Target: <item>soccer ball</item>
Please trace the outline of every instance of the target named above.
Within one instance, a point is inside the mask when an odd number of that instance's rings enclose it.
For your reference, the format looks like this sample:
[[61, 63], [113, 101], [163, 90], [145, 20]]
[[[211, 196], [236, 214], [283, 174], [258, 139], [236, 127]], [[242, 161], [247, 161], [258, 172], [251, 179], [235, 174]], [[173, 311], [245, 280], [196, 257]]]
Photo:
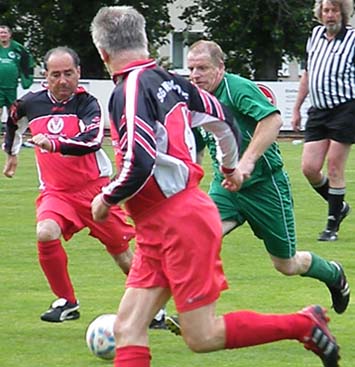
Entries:
[[115, 355], [115, 342], [113, 330], [114, 321], [116, 316], [115, 314], [104, 314], [95, 318], [89, 325], [86, 331], [86, 342], [89, 349], [94, 355], [100, 358], [107, 360], [112, 360]]

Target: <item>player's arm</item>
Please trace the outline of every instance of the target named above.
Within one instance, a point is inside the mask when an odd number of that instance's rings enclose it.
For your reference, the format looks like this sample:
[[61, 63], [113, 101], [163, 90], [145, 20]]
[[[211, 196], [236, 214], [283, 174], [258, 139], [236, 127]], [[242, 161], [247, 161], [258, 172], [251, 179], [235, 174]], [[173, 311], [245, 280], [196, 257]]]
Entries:
[[301, 107], [307, 96], [309, 91], [308, 86], [308, 72], [305, 70], [302, 75], [301, 80], [300, 78], [299, 88], [295, 104], [293, 110], [292, 120], [291, 121], [292, 127], [294, 131], [298, 131], [300, 130], [301, 122], [301, 113], [300, 111]]
[[[59, 152], [64, 155], [69, 155], [80, 156], [94, 152], [101, 148], [104, 136], [104, 118], [100, 104], [96, 98], [84, 92], [81, 93], [77, 93], [76, 97], [78, 100], [78, 106], [77, 117], [79, 121], [80, 132], [76, 135], [72, 137], [60, 136], [56, 139], [48, 139], [51, 145], [50, 149], [44, 148], [51, 152]], [[43, 137], [39, 137], [44, 145]]]
[[249, 178], [254, 169], [256, 162], [269, 147], [273, 143], [275, 142], [278, 136], [280, 129], [282, 125], [282, 120], [280, 115], [278, 112], [274, 112], [266, 117], [259, 121], [256, 127], [252, 138], [247, 148], [243, 154], [237, 166], [243, 176], [244, 180]]
[[3, 145], [3, 149], [6, 154], [6, 159], [5, 164], [3, 170], [4, 175], [9, 178], [13, 177], [16, 171], [18, 161], [17, 156], [21, 148], [22, 142], [22, 135], [26, 130], [28, 125], [28, 121], [24, 113], [23, 103], [21, 100], [17, 100], [10, 108], [10, 109], [6, 124], [5, 140]]
[[[102, 220], [108, 212], [110, 206], [127, 200], [141, 190], [153, 173], [156, 156], [156, 142], [154, 129], [155, 123], [151, 118], [152, 114], [148, 103], [131, 103], [136, 100], [144, 101], [145, 97], [143, 89], [132, 89], [122, 87], [116, 89], [109, 102], [109, 106], [111, 121], [111, 134], [122, 154], [122, 159], [120, 159], [120, 167], [117, 167], [117, 174], [110, 184], [104, 187], [101, 194], [92, 202], [92, 213], [95, 220]], [[131, 73], [125, 83], [136, 86], [139, 81], [129, 79], [137, 77]]]

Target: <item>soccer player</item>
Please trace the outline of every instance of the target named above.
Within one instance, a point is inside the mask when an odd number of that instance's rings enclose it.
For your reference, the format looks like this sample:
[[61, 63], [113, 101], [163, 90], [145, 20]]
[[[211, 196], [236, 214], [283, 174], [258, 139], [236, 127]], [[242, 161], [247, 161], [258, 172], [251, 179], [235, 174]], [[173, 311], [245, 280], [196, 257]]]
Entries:
[[101, 107], [96, 98], [77, 85], [80, 75], [80, 59], [74, 50], [64, 47], [58, 47], [48, 51], [44, 58], [47, 87], [39, 92], [30, 92], [19, 99], [12, 105], [8, 120], [4, 148], [7, 154], [7, 158], [3, 172], [8, 177], [14, 177], [17, 165], [17, 156], [20, 150], [23, 132], [29, 127], [35, 147], [35, 152], [40, 184], [40, 193], [36, 203], [37, 231], [36, 229], [39, 262], [51, 289], [58, 299], [53, 302], [48, 310], [40, 316], [43, 321], [60, 322], [79, 318], [79, 302], [76, 297], [67, 267], [68, 259], [60, 238], [68, 240], [76, 233], [85, 227], [90, 228], [90, 235], [98, 239], [117, 263], [123, 272], [127, 274], [131, 265], [132, 257], [128, 242], [136, 235], [133, 227], [126, 222], [126, 213], [117, 206], [110, 213], [105, 222], [99, 224], [93, 221], [91, 214], [91, 200], [109, 181], [112, 170], [111, 162], [101, 147], [104, 135], [104, 121]]
[[[311, 252], [297, 250], [292, 194], [287, 174], [283, 168], [283, 161], [276, 141], [282, 122], [279, 112], [266, 98], [252, 81], [230, 73], [225, 72], [224, 54], [220, 46], [215, 42], [201, 40], [191, 45], [187, 57], [187, 63], [190, 70], [190, 79], [200, 87], [212, 93], [232, 110], [242, 133], [241, 159], [237, 166], [246, 179], [238, 192], [230, 192], [221, 185], [223, 178], [218, 167], [216, 144], [213, 137], [200, 129], [200, 134], [206, 143], [212, 158], [214, 174], [209, 190], [209, 194], [217, 206], [222, 220], [224, 236], [245, 222], [248, 223], [256, 236], [262, 240], [275, 268], [284, 275], [299, 275], [317, 279], [325, 284], [330, 291], [333, 309], [340, 314], [346, 310], [350, 299], [350, 290], [342, 266], [335, 262], [330, 262]], [[173, 332], [179, 333], [178, 319], [173, 316], [167, 316], [167, 325]]]
[[[1, 120], [4, 105], [8, 109], [12, 103], [17, 99], [17, 91], [19, 79], [23, 88], [27, 89], [33, 84], [33, 73], [34, 61], [32, 56], [28, 50], [21, 44], [13, 39], [11, 29], [5, 25], [0, 25], [0, 118]], [[0, 119], [0, 126], [2, 129], [2, 124]]]
[[130, 215], [135, 222], [137, 238], [133, 262], [126, 284], [126, 290], [120, 303], [114, 329], [117, 348], [114, 367], [149, 367], [151, 359], [147, 331], [150, 320], [160, 307], [165, 304], [172, 294], [180, 317], [183, 339], [194, 352], [209, 352], [227, 348], [238, 348], [272, 342], [283, 339], [293, 339], [301, 342], [320, 357], [326, 367], [338, 367], [339, 349], [327, 326], [325, 311], [319, 306], [310, 306], [297, 313], [280, 315], [262, 314], [250, 311], [236, 311], [220, 316], [216, 316], [216, 302], [226, 283], [219, 256], [222, 236], [222, 228], [218, 211], [211, 199], [197, 186], [203, 175], [201, 167], [195, 163], [196, 153], [192, 128], [201, 124], [215, 135], [220, 154], [220, 168], [224, 175], [223, 185], [232, 190], [238, 189], [244, 180], [241, 172], [236, 168], [238, 157], [238, 138], [232, 115], [216, 98], [177, 75], [171, 74], [161, 68], [149, 57], [144, 17], [133, 8], [124, 6], [113, 6], [100, 8], [91, 25], [92, 38], [102, 59], [117, 85], [112, 94], [109, 104], [112, 137], [122, 153], [122, 159], [117, 168], [118, 174], [92, 202], [93, 217], [99, 221], [104, 220], [117, 204], [124, 201]]
[[[341, 223], [350, 212], [350, 205], [344, 201], [346, 192], [345, 169], [347, 160], [352, 146], [355, 142], [355, 125], [354, 121], [355, 107], [355, 67], [354, 63], [355, 43], [355, 30], [349, 24], [350, 18], [354, 11], [353, 0], [316, 0], [314, 6], [314, 14], [319, 23], [313, 30], [307, 44], [307, 58], [306, 69], [301, 78], [299, 90], [294, 108], [292, 123], [294, 130], [299, 131], [301, 121], [300, 108], [309, 92], [311, 104], [306, 124], [302, 160], [302, 171], [313, 189], [328, 203], [328, 213], [326, 227], [318, 237], [318, 241], [336, 241], [338, 237], [338, 231]], [[327, 159], [327, 174], [322, 170]]]

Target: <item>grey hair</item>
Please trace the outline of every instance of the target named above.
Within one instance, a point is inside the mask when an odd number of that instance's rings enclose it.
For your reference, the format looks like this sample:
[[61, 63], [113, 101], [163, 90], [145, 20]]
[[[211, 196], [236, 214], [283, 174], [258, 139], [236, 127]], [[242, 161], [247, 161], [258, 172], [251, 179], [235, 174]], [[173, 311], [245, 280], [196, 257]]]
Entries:
[[217, 66], [221, 63], [224, 63], [225, 55], [221, 47], [217, 43], [213, 41], [203, 40], [198, 40], [190, 46], [188, 52], [195, 53], [197, 50], [197, 53], [204, 52], [205, 52], [210, 55], [211, 60], [213, 64]]
[[323, 2], [325, 1], [329, 2], [334, 5], [339, 5], [341, 11], [342, 17], [342, 23], [345, 25], [349, 24], [352, 13], [353, 15], [354, 9], [354, 5], [353, 0], [316, 0], [314, 6], [313, 10], [315, 18], [321, 23], [322, 23], [322, 10]]
[[137, 10], [130, 6], [105, 6], [100, 9], [92, 21], [90, 29], [93, 41], [97, 49], [104, 49], [108, 54], [113, 55], [125, 51], [138, 51], [144, 54], [148, 57], [148, 42], [145, 27], [146, 24], [145, 19]]

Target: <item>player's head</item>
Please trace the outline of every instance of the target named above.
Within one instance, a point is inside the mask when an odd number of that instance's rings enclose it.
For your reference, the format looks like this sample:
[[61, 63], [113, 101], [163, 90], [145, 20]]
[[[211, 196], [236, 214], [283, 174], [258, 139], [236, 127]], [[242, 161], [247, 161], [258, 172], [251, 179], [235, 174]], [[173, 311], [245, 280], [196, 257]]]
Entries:
[[187, 65], [190, 71], [190, 79], [201, 88], [210, 92], [214, 92], [220, 83], [223, 77], [225, 69], [224, 62], [224, 54], [221, 48], [217, 43], [212, 41], [200, 40], [190, 46], [187, 56]]
[[44, 58], [45, 75], [48, 83], [48, 88], [53, 96], [60, 101], [67, 99], [74, 93], [78, 85], [80, 76], [80, 59], [76, 52], [70, 48], [66, 47], [56, 47], [47, 52]]
[[100, 9], [92, 21], [91, 26], [91, 32], [93, 41], [100, 54], [101, 57], [107, 66], [110, 72], [113, 72], [111, 63], [113, 58], [120, 60], [124, 59], [129, 55], [130, 60], [134, 55], [138, 59], [149, 57], [147, 36], [145, 30], [145, 18], [136, 10], [130, 6], [105, 6]]
[[354, 5], [353, 0], [316, 0], [313, 8], [315, 18], [321, 23], [324, 24], [331, 33], [338, 33], [342, 25], [346, 25], [349, 24], [351, 16], [354, 11]]
[[9, 42], [12, 36], [12, 32], [10, 28], [11, 27], [9, 27], [5, 25], [0, 25], [0, 43], [3, 45], [7, 45]]

